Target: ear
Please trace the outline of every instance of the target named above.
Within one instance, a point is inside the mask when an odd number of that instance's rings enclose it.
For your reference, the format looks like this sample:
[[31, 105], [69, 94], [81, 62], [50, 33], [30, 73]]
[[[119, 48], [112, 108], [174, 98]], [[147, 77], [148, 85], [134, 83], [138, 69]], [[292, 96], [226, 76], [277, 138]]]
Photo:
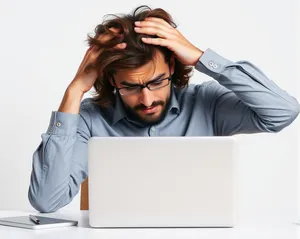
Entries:
[[116, 85], [114, 79], [112, 75], [109, 75], [109, 80], [110, 84], [114, 87], [116, 87]]
[[112, 79], [113, 78], [109, 78], [109, 81], [112, 86], [115, 87], [115, 85]]
[[173, 54], [170, 58], [169, 64], [170, 64], [171, 75], [173, 75], [175, 70], [175, 55]]

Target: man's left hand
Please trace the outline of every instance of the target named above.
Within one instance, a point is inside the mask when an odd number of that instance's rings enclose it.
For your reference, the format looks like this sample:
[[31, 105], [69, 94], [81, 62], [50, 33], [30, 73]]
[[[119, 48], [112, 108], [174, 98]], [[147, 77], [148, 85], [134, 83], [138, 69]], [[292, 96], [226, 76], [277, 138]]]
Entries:
[[163, 19], [152, 17], [150, 17], [140, 22], [135, 22], [135, 32], [139, 33], [158, 36], [158, 38], [142, 38], [143, 42], [148, 44], [159, 45], [167, 48], [174, 52], [177, 59], [185, 65], [191, 65], [195, 66], [201, 56], [203, 52], [188, 41], [177, 29], [173, 27]]

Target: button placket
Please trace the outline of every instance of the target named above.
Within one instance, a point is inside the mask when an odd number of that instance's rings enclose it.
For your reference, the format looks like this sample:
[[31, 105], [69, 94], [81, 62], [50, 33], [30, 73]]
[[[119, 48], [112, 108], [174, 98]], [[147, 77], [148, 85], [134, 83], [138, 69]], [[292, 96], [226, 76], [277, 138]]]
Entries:
[[156, 128], [153, 126], [152, 125], [149, 129], [149, 136], [154, 136], [155, 134]]

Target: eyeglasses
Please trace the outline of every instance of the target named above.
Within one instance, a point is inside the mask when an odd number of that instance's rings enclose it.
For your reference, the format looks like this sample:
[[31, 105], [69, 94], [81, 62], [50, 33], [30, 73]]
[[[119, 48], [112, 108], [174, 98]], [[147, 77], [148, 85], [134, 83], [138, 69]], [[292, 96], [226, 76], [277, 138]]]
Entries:
[[[160, 89], [169, 85], [169, 84], [172, 79], [172, 77], [170, 63], [169, 64], [169, 73], [170, 73], [169, 77], [148, 82], [148, 83], [141, 85], [128, 86], [120, 88], [115, 88], [118, 93], [119, 91], [119, 94], [124, 96], [125, 95], [135, 94], [139, 93], [145, 88], [149, 89], [151, 91]], [[112, 77], [115, 84], [116, 84], [114, 79], [112, 75]]]
[[147, 83], [142, 85], [128, 86], [129, 87], [116, 88], [116, 89], [120, 94], [121, 95], [126, 95], [135, 94], [141, 92], [143, 88], [147, 88], [151, 91], [160, 89], [169, 85], [169, 81], [170, 82], [172, 78], [171, 74], [169, 77], [153, 81], [151, 81]]

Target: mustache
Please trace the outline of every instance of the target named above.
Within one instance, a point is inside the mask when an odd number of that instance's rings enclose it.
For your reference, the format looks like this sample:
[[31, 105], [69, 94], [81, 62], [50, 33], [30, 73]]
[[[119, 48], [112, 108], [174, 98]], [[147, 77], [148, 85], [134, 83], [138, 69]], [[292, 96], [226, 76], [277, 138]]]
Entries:
[[135, 106], [134, 109], [135, 110], [143, 110], [149, 108], [155, 107], [160, 105], [163, 106], [164, 104], [164, 102], [162, 101], [154, 101], [150, 107], [147, 107], [144, 105], [143, 104]]

